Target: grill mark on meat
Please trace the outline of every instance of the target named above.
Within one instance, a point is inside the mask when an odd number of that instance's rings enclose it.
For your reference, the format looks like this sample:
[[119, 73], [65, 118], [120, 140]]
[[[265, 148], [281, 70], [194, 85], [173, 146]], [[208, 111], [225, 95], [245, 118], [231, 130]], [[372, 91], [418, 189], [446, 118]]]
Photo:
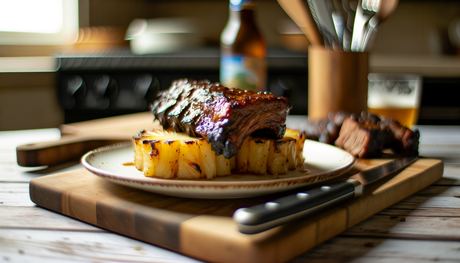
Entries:
[[210, 143], [213, 151], [218, 155], [224, 154], [225, 158], [230, 158], [236, 154], [245, 138], [260, 129], [265, 137], [278, 139], [283, 137], [286, 129], [285, 122], [291, 106], [285, 98], [267, 94], [224, 87], [217, 83], [212, 83], [207, 80], [198, 81], [182, 79], [174, 81], [169, 89], [161, 92], [159, 97], [153, 104], [152, 111], [155, 117], [165, 129], [172, 127], [175, 131], [186, 132], [191, 136], [197, 137], [202, 136]]
[[194, 89], [189, 91], [188, 91], [183, 94], [171, 110], [171, 111], [168, 112], [167, 116], [167, 120], [170, 126], [172, 126], [174, 131], [179, 132], [183, 132], [186, 130], [184, 125], [180, 122], [180, 119], [182, 119], [185, 113], [190, 106], [191, 100], [190, 98], [193, 97], [193, 93], [197, 90]]
[[[158, 95], [161, 99], [153, 103], [152, 111], [156, 112], [158, 114], [155, 116], [163, 127], [163, 128], [167, 129], [172, 126], [169, 120], [168, 122], [168, 117], [169, 113], [173, 110], [175, 105], [185, 97], [189, 95], [189, 92], [193, 89], [193, 85], [198, 83], [193, 81], [192, 83], [176, 81], [177, 82], [173, 82], [173, 85], [171, 89], [162, 92]], [[208, 81], [202, 84], [210, 83]]]

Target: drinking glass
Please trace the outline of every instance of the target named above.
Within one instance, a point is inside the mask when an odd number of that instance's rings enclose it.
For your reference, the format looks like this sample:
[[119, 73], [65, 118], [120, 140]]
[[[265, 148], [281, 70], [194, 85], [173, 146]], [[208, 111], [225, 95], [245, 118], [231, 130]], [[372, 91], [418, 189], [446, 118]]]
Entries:
[[371, 113], [388, 117], [392, 117], [404, 126], [409, 127], [416, 124], [418, 119], [422, 89], [422, 76], [417, 74], [392, 74], [372, 73], [368, 75], [368, 109]]

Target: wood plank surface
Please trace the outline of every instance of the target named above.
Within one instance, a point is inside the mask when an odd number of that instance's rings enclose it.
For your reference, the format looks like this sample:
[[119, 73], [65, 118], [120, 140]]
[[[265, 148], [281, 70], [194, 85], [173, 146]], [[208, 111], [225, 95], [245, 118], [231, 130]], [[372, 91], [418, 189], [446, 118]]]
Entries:
[[425, 208], [421, 208], [417, 206], [413, 206], [413, 208], [395, 208], [391, 207], [379, 212], [378, 215], [401, 216], [413, 216], [436, 217], [460, 217], [460, 210], [457, 208], [441, 208], [437, 207], [435, 208], [431, 207]]
[[[17, 229], [0, 229], [0, 235], [2, 242], [0, 261], [9, 262], [200, 262], [200, 261], [132, 239], [111, 233], [73, 232], [60, 231]], [[387, 263], [402, 262], [439, 262], [448, 263], [459, 262], [460, 245], [458, 241], [409, 240], [405, 239], [364, 238], [346, 237], [339, 236], [331, 239], [301, 255], [293, 259], [291, 263], [309, 262], [318, 263], [343, 262], [383, 262]]]
[[328, 241], [291, 261], [293, 263], [303, 262], [316, 263], [345, 262], [366, 262], [389, 263], [401, 262], [408, 263], [433, 262], [454, 263], [459, 263], [460, 242], [456, 241], [446, 241], [420, 240], [393, 239], [373, 238], [336, 237]]
[[66, 230], [83, 231], [106, 232], [106, 231], [102, 229], [77, 220], [69, 220], [69, 217], [38, 207], [9, 206], [5, 207], [0, 206], [0, 214], [4, 215], [0, 223], [0, 228], [20, 228], [48, 230]]
[[458, 208], [460, 205], [460, 198], [455, 198], [439, 196], [411, 196], [392, 206], [393, 208], [404, 209], [410, 208], [416, 206], [419, 208], [439, 208], [443, 207], [454, 208]]
[[428, 239], [455, 240], [460, 241], [460, 228], [456, 228], [455, 226], [460, 226], [460, 218], [456, 217], [444, 217], [440, 216], [434, 217], [410, 216], [394, 216], [376, 215], [362, 223], [357, 224], [355, 227], [344, 232], [342, 235], [353, 236], [364, 236], [402, 238], [423, 239]]
[[[200, 200], [170, 197], [146, 192], [111, 183], [90, 173], [84, 169], [79, 169], [33, 179], [30, 184], [30, 197], [38, 205], [114, 232], [167, 248], [201, 260], [218, 262], [284, 262], [333, 237], [383, 209], [420, 190], [439, 179], [442, 175], [443, 165], [441, 161], [432, 159], [420, 159], [393, 178], [365, 190], [363, 197], [303, 220], [284, 225], [256, 235], [246, 235], [239, 233], [231, 216], [236, 209], [272, 200], [273, 196], [231, 200]], [[377, 162], [373, 160], [362, 160], [353, 168], [355, 172], [375, 166]]]
[[198, 262], [198, 261], [161, 248], [155, 247], [134, 239], [128, 238], [110, 232], [60, 231], [21, 229], [0, 229], [0, 261], [7, 262], [118, 262]]
[[29, 193], [23, 193], [25, 192], [21, 193], [0, 193], [0, 207], [3, 206], [35, 206], [35, 204], [30, 200]]

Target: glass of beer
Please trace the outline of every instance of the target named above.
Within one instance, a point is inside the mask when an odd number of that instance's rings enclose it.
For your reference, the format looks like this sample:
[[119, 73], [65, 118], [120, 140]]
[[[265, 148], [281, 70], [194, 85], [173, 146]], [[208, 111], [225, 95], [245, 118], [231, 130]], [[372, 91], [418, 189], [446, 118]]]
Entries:
[[417, 123], [420, 106], [422, 87], [422, 79], [421, 75], [413, 74], [392, 74], [372, 73], [368, 75], [368, 111], [373, 114], [388, 117], [392, 117], [403, 125], [409, 128]]

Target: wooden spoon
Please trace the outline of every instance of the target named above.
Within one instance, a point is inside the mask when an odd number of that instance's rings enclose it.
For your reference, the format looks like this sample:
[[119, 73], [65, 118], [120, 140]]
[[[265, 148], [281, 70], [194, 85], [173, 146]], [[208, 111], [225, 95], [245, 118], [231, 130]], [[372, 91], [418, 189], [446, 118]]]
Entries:
[[305, 0], [278, 0], [278, 2], [284, 10], [299, 27], [306, 36], [312, 45], [318, 46], [316, 45], [324, 46], [324, 42], [323, 37], [320, 32], [311, 14], [310, 10], [308, 6], [305, 2]]

